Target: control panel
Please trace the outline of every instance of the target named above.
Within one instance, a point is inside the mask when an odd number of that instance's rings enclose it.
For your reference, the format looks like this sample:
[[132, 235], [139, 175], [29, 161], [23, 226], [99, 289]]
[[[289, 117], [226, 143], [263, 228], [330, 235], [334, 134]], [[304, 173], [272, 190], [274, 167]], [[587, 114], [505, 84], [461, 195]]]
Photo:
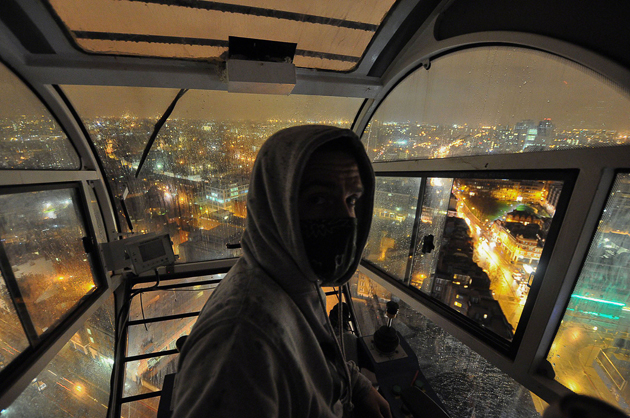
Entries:
[[172, 264], [176, 261], [169, 234], [165, 233], [161, 234], [150, 233], [150, 234], [137, 235], [117, 241], [101, 244], [100, 246], [107, 268], [112, 271], [129, 268], [136, 274], [155, 269], [157, 267]]
[[414, 418], [419, 417], [450, 418], [440, 400], [419, 368], [417, 357], [404, 338], [398, 332], [399, 346], [391, 353], [383, 353], [376, 349], [374, 342], [374, 336], [369, 336], [359, 339], [360, 352], [366, 357], [360, 359], [360, 363], [369, 370], [373, 371], [379, 384], [379, 390], [385, 399], [389, 402], [393, 418]]

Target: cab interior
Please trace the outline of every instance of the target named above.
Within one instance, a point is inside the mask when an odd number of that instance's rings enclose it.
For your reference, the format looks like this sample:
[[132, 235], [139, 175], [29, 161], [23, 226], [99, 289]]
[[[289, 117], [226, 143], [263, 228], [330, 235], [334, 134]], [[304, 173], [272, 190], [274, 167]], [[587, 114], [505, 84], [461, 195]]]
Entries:
[[[420, 397], [452, 417], [539, 417], [548, 405], [571, 392], [597, 397], [630, 413], [630, 238], [630, 37], [626, 36], [630, 6], [622, 2], [412, 0], [322, 1], [281, 2], [276, 0], [4, 0], [0, 5], [0, 408], [0, 416], [159, 417], [170, 394], [165, 383], [176, 371], [179, 338], [188, 334], [207, 298], [240, 255], [239, 242], [248, 212], [245, 203], [252, 164], [263, 141], [281, 128], [304, 124], [327, 124], [352, 129], [363, 141], [376, 173], [375, 208], [370, 238], [355, 276], [344, 289], [326, 289], [329, 310], [342, 300], [350, 307], [347, 331], [368, 348], [380, 327], [393, 325], [406, 358], [380, 352], [382, 362], [363, 361], [390, 399], [394, 416], [416, 416]], [[386, 311], [391, 300], [400, 306], [396, 315]]]

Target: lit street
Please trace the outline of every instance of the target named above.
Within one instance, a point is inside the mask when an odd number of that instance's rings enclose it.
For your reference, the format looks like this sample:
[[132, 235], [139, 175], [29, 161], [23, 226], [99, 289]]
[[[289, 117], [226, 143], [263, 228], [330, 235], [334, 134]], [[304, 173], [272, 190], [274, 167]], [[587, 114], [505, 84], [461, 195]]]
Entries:
[[486, 230], [486, 226], [472, 213], [460, 197], [460, 202], [457, 207], [459, 216], [465, 219], [469, 225], [473, 239], [474, 253], [473, 259], [488, 275], [491, 281], [491, 289], [493, 292], [494, 299], [498, 301], [509, 323], [516, 329], [524, 306], [524, 301], [517, 292], [517, 284], [512, 277], [512, 271], [514, 266], [504, 259], [499, 251], [493, 251], [494, 242], [488, 243], [488, 237], [491, 235]]
[[604, 383], [594, 367], [594, 361], [600, 350], [612, 346], [613, 340], [612, 335], [602, 332], [602, 328], [573, 320], [578, 318], [566, 317], [563, 322], [572, 321], [563, 331], [558, 333], [550, 350], [548, 358], [554, 367], [556, 374], [556, 380], [575, 392], [590, 394], [600, 397], [614, 404], [618, 404], [618, 401]]
[[475, 259], [480, 266], [486, 271], [491, 281], [491, 289], [494, 294], [494, 299], [498, 301], [509, 323], [516, 329], [524, 306], [525, 299], [520, 297], [516, 290], [516, 284], [511, 275], [511, 270], [509, 264], [495, 253], [489, 251], [488, 245], [484, 242], [481, 246], [475, 246]]

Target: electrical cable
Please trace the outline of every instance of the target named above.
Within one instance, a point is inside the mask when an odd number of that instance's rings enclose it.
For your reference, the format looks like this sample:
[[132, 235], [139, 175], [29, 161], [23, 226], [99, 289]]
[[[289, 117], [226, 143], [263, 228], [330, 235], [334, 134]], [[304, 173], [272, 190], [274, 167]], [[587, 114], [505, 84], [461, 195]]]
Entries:
[[144, 325], [145, 329], [148, 333], [148, 327], [147, 327], [145, 315], [143, 307], [143, 299], [142, 297], [143, 293], [140, 293], [140, 306], [142, 314], [142, 318], [144, 322], [145, 320]]
[[338, 313], [338, 326], [339, 338], [341, 350], [344, 360], [346, 359], [345, 345], [343, 335], [344, 331], [345, 319], [343, 313], [342, 286], [339, 286], [338, 293], [338, 308], [339, 306]]
[[[329, 332], [335, 344], [337, 353], [340, 357], [346, 377], [347, 389], [346, 395], [341, 400], [349, 412], [354, 409], [354, 405], [352, 401], [352, 381], [348, 365], [343, 354], [338, 340], [336, 336], [329, 317], [326, 313], [326, 305], [321, 287], [316, 282], [314, 284], [316, 288], [320, 305], [324, 314]], [[336, 365], [337, 368], [339, 365], [337, 361], [335, 361]]]

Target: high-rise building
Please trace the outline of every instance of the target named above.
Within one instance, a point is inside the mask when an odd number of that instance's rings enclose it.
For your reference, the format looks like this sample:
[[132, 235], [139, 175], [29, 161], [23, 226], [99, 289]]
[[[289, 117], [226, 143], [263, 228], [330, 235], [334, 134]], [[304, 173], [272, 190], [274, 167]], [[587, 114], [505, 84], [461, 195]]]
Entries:
[[536, 138], [537, 132], [537, 127], [534, 121], [530, 119], [528, 119], [517, 123], [514, 129], [517, 135], [518, 143], [522, 144], [522, 149], [525, 150], [528, 146], [532, 146]]
[[539, 122], [537, 130], [536, 145], [545, 147], [549, 146], [552, 142], [554, 138], [554, 133], [555, 127], [552, 122], [550, 118], [546, 118]]

